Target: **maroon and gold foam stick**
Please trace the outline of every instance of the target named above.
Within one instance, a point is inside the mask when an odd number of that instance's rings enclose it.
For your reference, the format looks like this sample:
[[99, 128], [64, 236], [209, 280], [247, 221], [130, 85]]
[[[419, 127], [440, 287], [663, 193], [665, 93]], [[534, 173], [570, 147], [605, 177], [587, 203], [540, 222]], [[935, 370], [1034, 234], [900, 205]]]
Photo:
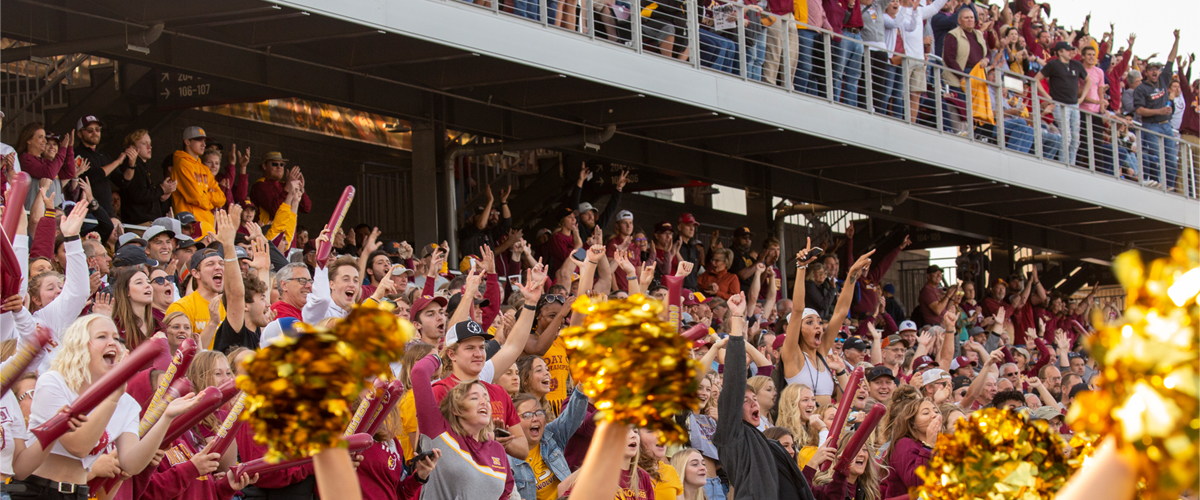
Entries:
[[245, 407], [245, 401], [246, 397], [244, 393], [238, 397], [225, 419], [217, 430], [216, 439], [210, 443], [208, 451], [210, 453], [224, 454], [225, 452], [235, 439], [238, 431], [242, 425], [246, 424], [248, 420], [243, 420], [239, 418]]
[[221, 391], [215, 387], [208, 387], [199, 393], [195, 405], [185, 413], [176, 417], [168, 428], [159, 449], [165, 450], [170, 449], [174, 441], [180, 437], [188, 430], [192, 428], [221, 406]]
[[[830, 430], [829, 436], [822, 447], [836, 447], [840, 437], [842, 429], [850, 412], [854, 398], [864, 375], [864, 369], [857, 366], [850, 376], [834, 417], [833, 426]], [[829, 463], [823, 464], [822, 470], [827, 470]]]
[[166, 348], [167, 339], [155, 338], [141, 344], [123, 360], [93, 384], [68, 407], [37, 427], [30, 430], [41, 443], [50, 443], [58, 439], [69, 430], [70, 419], [74, 416], [86, 415], [96, 408], [100, 403], [140, 371], [149, 366], [161, 351]]
[[332, 241], [348, 211], [348, 207], [355, 195], [355, 188], [352, 186], [346, 186], [333, 212], [327, 227], [329, 230], [329, 240], [318, 243], [316, 258], [317, 266], [323, 268], [325, 267], [332, 250]]
[[47, 328], [38, 324], [35, 335], [31, 338], [24, 339], [18, 344], [16, 351], [0, 368], [0, 394], [6, 394], [11, 387], [29, 367], [46, 346], [53, 340], [53, 333]]
[[841, 456], [836, 465], [835, 471], [844, 473], [849, 465], [858, 454], [863, 445], [870, 436], [887, 411], [883, 404], [876, 404], [872, 408], [860, 426], [847, 444], [846, 448], [842, 451]]
[[[189, 338], [183, 342], [173, 358], [170, 365], [160, 378], [159, 383], [151, 400], [147, 406], [146, 415], [156, 412], [160, 416], [170, 401], [164, 399], [167, 389], [174, 384], [176, 380], [181, 378], [190, 365], [194, 356], [199, 349], [195, 340]], [[157, 416], [149, 422], [144, 417], [139, 426], [139, 434], [143, 437], [157, 420]], [[190, 383], [188, 389], [182, 390], [175, 397], [191, 391]]]
[[[356, 421], [352, 420], [344, 435], [348, 437], [351, 435], [365, 432], [371, 424], [378, 412], [380, 405], [386, 401], [387, 395], [388, 381], [377, 377], [373, 382], [373, 389], [363, 403], [368, 405], [363, 411], [363, 415]], [[361, 403], [359, 408], [362, 409]]]
[[[250, 475], [266, 473], [308, 464], [312, 462], [312, 456], [288, 460], [284, 460], [276, 463], [271, 463], [262, 458], [237, 465], [231, 472], [240, 478], [244, 474]], [[347, 437], [349, 453], [355, 453], [367, 449], [375, 443], [371, 435], [360, 433]]]
[[[6, 209], [3, 215], [2, 225], [9, 242], [11, 243], [16, 234], [17, 228], [21, 217], [25, 216], [24, 209], [24, 204], [30, 188], [30, 175], [25, 172], [17, 172], [10, 181], [10, 186], [9, 197], [5, 201], [5, 205]], [[45, 207], [51, 209], [54, 207]]]
[[677, 332], [682, 331], [680, 330], [681, 320], [682, 288], [683, 277], [671, 275], [662, 277], [668, 289], [668, 299], [665, 305], [668, 312], [668, 322], [674, 326]]
[[398, 380], [394, 380], [387, 386], [387, 396], [370, 425], [365, 432], [372, 437], [386, 421], [388, 416], [399, 402], [403, 392], [403, 386]]

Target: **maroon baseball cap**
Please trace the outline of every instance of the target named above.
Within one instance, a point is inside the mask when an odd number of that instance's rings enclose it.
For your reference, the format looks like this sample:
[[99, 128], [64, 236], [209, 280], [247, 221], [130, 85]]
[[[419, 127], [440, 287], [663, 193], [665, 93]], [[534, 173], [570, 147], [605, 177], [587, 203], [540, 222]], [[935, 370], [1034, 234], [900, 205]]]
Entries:
[[428, 307], [432, 303], [437, 303], [444, 307], [448, 306], [448, 301], [445, 297], [437, 296], [425, 295], [418, 297], [410, 310], [410, 320], [414, 321], [422, 310]]
[[666, 221], [662, 221], [655, 225], [653, 230], [654, 234], [657, 234], [665, 232], [672, 232], [674, 231], [673, 227], [671, 223]]
[[678, 223], [679, 225], [690, 224], [698, 225], [698, 221], [695, 218], [692, 213], [683, 213], [679, 218]]
[[915, 359], [913, 365], [915, 370], [920, 370], [920, 369], [930, 365], [933, 365], [935, 362], [933, 358], [927, 355], [923, 355]]
[[956, 370], [962, 367], [969, 366], [975, 366], [976, 362], [971, 360], [965, 356], [960, 356], [955, 358], [952, 362], [951, 369]]

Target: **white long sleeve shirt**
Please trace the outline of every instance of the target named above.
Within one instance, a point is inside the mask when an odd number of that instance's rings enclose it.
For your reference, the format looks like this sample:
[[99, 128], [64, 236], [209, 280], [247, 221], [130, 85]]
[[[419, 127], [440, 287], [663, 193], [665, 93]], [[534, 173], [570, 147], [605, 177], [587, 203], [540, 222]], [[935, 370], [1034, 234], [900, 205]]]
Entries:
[[923, 57], [924, 51], [924, 44], [923, 39], [925, 22], [936, 14], [949, 0], [936, 0], [932, 3], [911, 8], [901, 8], [896, 17], [904, 21], [898, 21], [901, 32], [905, 54], [910, 57], [919, 58]]
[[87, 304], [87, 300], [90, 294], [90, 283], [87, 264], [81, 240], [64, 242], [64, 247], [66, 254], [66, 279], [61, 293], [48, 304], [31, 314], [36, 323], [49, 329], [53, 335], [53, 342], [46, 348], [47, 352], [38, 367], [38, 373], [45, 373], [50, 370], [51, 363], [58, 350], [64, 332], [79, 316]]

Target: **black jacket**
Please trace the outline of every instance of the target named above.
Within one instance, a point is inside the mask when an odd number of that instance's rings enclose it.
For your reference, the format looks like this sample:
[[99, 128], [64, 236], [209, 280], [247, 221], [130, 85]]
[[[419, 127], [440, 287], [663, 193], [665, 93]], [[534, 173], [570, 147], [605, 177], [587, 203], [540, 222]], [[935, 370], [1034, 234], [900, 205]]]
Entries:
[[134, 174], [132, 179], [126, 181], [124, 177], [126, 171], [130, 168], [126, 162], [115, 170], [110, 178], [117, 184], [122, 198], [121, 219], [125, 222], [134, 224], [151, 221], [166, 214], [169, 202], [160, 201], [164, 193], [160, 184], [154, 182], [151, 176], [145, 161], [139, 158], [134, 167]]

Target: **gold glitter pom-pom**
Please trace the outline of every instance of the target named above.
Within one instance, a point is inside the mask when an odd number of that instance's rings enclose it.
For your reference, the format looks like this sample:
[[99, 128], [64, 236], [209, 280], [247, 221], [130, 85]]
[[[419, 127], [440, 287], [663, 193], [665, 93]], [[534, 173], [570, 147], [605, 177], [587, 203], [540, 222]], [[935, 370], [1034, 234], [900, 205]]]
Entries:
[[697, 385], [698, 362], [691, 358], [690, 342], [678, 335], [673, 325], [659, 320], [662, 304], [638, 293], [626, 299], [594, 303], [586, 297], [579, 298], [572, 306], [575, 311], [586, 315], [583, 325], [566, 329], [563, 334], [573, 377], [580, 382], [581, 390], [594, 401], [607, 420], [660, 430], [665, 441], [673, 443], [682, 442], [686, 432], [672, 417], [695, 409], [699, 404]]
[[1197, 296], [1200, 292], [1200, 237], [1195, 230], [1186, 230], [1168, 256], [1145, 265], [1137, 251], [1123, 252], [1114, 263], [1114, 272], [1127, 292], [1125, 316], [1110, 324], [1097, 323], [1098, 333], [1091, 341], [1091, 349], [1100, 369], [1096, 391], [1081, 394], [1068, 414], [1068, 420], [1076, 430], [1116, 436], [1119, 448], [1134, 451], [1143, 486], [1142, 496], [1148, 499], [1176, 499], [1184, 489], [1196, 489], [1200, 467], [1200, 406], [1197, 395], [1200, 390], [1200, 355]]
[[346, 445], [343, 433], [353, 412], [347, 402], [359, 396], [369, 376], [391, 376], [388, 362], [403, 357], [404, 346], [413, 336], [413, 326], [392, 314], [387, 308], [360, 307], [353, 309], [347, 317], [337, 322], [329, 329], [321, 329], [302, 323], [294, 324], [299, 336], [281, 336], [270, 345], [257, 351], [245, 364], [248, 374], [237, 378], [237, 386], [246, 393], [248, 409], [242, 418], [251, 418], [256, 441], [270, 448], [265, 457], [269, 462], [314, 455], [323, 449]]
[[1076, 468], [1068, 460], [1064, 452], [1065, 441], [1043, 420], [1030, 421], [1015, 412], [997, 409], [984, 409], [957, 423], [955, 434], [940, 436], [929, 463], [916, 469], [924, 484], [913, 489], [909, 497], [925, 500], [1035, 500], [1052, 498]]

